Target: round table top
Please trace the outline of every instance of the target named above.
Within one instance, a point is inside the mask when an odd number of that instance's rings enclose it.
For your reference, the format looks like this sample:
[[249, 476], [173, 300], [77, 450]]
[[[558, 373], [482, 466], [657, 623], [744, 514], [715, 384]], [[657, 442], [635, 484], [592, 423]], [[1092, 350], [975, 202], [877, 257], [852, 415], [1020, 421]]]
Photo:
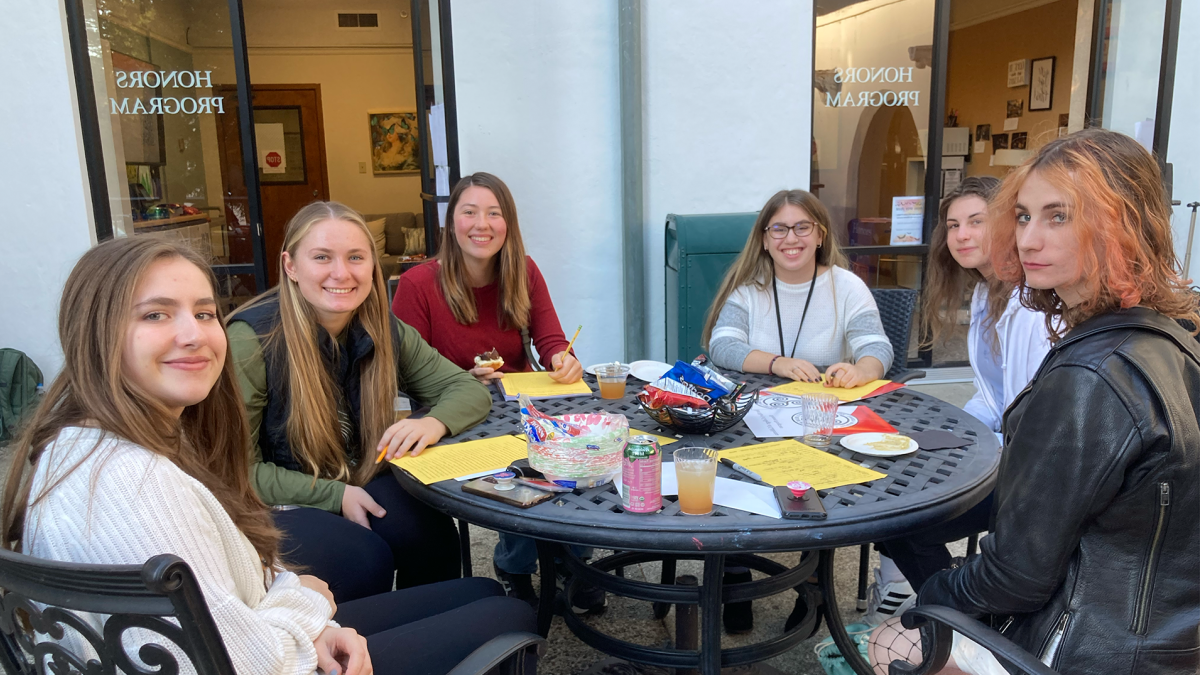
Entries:
[[[958, 407], [905, 387], [858, 403], [871, 409], [902, 433], [941, 429], [975, 442], [963, 448], [917, 452], [898, 457], [870, 457], [847, 450], [835, 441], [826, 451], [888, 475], [869, 483], [848, 485], [818, 492], [829, 515], [825, 520], [788, 520], [759, 515], [717, 505], [708, 517], [682, 515], [673, 497], [663, 496], [664, 509], [656, 514], [625, 513], [613, 484], [560, 495], [526, 510], [463, 492], [459, 481], [447, 480], [426, 486], [393, 465], [395, 475], [408, 492], [439, 510], [478, 526], [537, 538], [612, 549], [661, 552], [696, 553], [821, 549], [889, 540], [944, 522], [970, 509], [992, 490], [1000, 455], [998, 439], [985, 425]], [[757, 439], [744, 422], [711, 436], [680, 436], [655, 424], [633, 398], [644, 384], [630, 378], [624, 399], [606, 400], [595, 396], [534, 401], [539, 410], [551, 415], [601, 411], [626, 415], [630, 428], [680, 438], [681, 442], [662, 446], [665, 455], [677, 447], [701, 445], [720, 450], [783, 439]], [[485, 422], [440, 443], [451, 443], [521, 433], [519, 404], [493, 393], [493, 409]], [[753, 388], [777, 385], [783, 381], [767, 375], [735, 374]], [[719, 464], [718, 476], [738, 480], [751, 480]], [[584, 376], [595, 391], [594, 377]]]

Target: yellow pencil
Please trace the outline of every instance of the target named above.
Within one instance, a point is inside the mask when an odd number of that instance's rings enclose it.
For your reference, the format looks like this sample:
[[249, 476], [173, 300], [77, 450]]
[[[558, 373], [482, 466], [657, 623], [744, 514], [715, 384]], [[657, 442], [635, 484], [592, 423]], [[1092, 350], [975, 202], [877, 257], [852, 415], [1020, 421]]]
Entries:
[[385, 446], [385, 448], [380, 452], [375, 461], [375, 465], [381, 463], [385, 456], [390, 446]]
[[570, 341], [566, 349], [562, 352], [563, 356], [562, 360], [560, 363], [560, 367], [565, 361], [566, 356], [569, 354], [574, 342], [577, 338], [582, 328], [582, 325], [579, 325], [574, 335]]

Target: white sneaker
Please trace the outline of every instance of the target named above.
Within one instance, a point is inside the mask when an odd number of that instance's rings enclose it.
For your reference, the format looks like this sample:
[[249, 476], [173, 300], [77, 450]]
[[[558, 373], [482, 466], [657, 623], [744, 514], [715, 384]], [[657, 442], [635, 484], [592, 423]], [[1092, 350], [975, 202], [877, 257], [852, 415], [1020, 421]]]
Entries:
[[869, 625], [875, 626], [894, 616], [899, 616], [915, 605], [916, 595], [907, 580], [884, 584], [881, 580], [880, 570], [876, 567], [873, 571], [875, 580], [869, 587], [867, 612], [862, 620]]

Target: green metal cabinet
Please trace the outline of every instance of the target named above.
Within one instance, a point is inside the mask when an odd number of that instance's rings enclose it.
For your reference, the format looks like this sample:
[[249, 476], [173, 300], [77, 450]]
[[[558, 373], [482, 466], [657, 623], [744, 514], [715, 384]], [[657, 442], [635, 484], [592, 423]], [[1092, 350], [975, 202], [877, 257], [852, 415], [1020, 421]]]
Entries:
[[678, 359], [689, 361], [703, 351], [700, 342], [705, 318], [722, 279], [744, 246], [758, 214], [750, 213], [679, 215], [667, 215], [665, 237], [665, 277], [666, 361], [672, 363]]

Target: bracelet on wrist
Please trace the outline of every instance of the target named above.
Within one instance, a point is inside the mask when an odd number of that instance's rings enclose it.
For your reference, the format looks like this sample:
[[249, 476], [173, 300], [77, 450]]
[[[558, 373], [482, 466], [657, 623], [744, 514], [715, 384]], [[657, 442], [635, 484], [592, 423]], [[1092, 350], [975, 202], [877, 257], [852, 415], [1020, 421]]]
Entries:
[[768, 369], [768, 374], [774, 375], [773, 367], [775, 362], [783, 356], [781, 355], [777, 355], [772, 358], [769, 364]]

